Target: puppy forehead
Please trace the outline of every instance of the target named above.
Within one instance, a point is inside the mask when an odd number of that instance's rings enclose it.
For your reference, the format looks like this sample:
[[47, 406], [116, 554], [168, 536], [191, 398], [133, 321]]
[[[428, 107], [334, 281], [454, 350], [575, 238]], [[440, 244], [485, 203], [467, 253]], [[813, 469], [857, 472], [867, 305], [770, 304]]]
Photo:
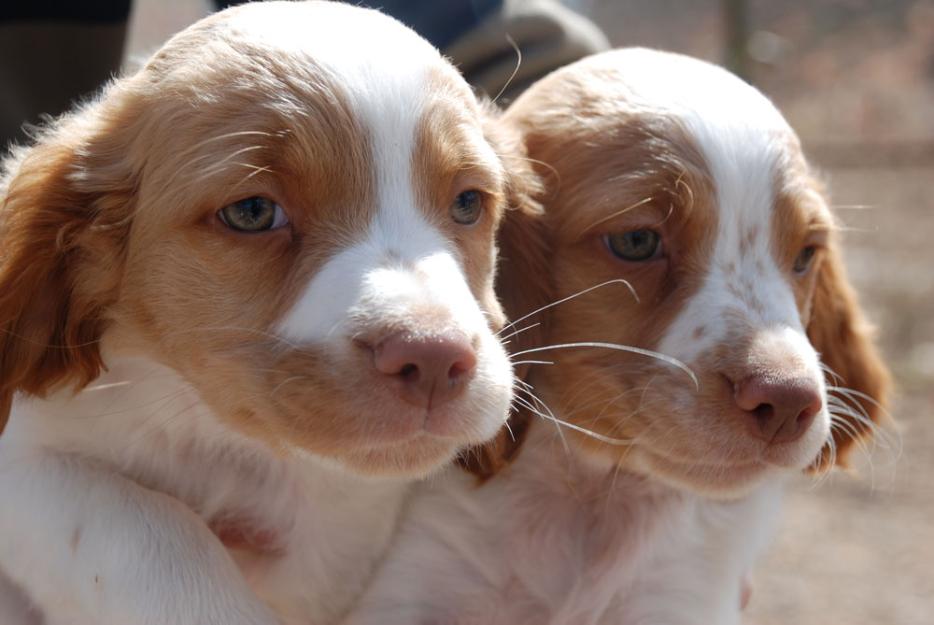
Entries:
[[789, 177], [790, 163], [800, 161], [794, 135], [782, 116], [764, 95], [723, 69], [688, 57], [645, 50], [628, 50], [610, 53], [589, 69], [599, 74], [610, 68], [619, 81], [613, 88], [623, 93], [626, 105], [647, 114], [673, 117], [700, 154], [712, 185], [711, 205], [698, 209], [716, 211], [717, 230], [706, 260], [705, 275], [700, 289], [691, 297], [663, 337], [660, 349], [690, 361], [723, 338], [738, 320], [756, 327], [777, 324], [801, 329], [791, 283], [777, 262], [773, 231], [786, 225], [775, 219], [777, 198]]
[[[377, 11], [335, 2], [309, 1], [305, 2], [273, 2], [249, 3], [228, 11], [229, 15], [222, 26], [232, 37], [262, 46], [271, 54], [282, 54], [313, 59], [316, 65], [339, 80], [360, 108], [376, 108], [383, 118], [411, 114], [413, 103], [422, 92], [429, 74], [438, 72], [448, 76], [451, 84], [458, 85], [465, 96], [470, 96], [469, 88], [457, 76], [456, 72], [441, 56], [438, 50], [410, 29], [396, 20]], [[395, 101], [384, 99], [390, 94], [396, 96]]]
[[400, 162], [411, 158], [413, 150], [420, 147], [412, 142], [428, 135], [443, 135], [440, 140], [461, 145], [467, 155], [478, 157], [495, 173], [500, 164], [482, 135], [479, 107], [468, 85], [447, 60], [424, 39], [396, 20], [376, 11], [334, 2], [256, 2], [231, 10], [228, 28], [238, 38], [267, 46], [269, 54], [284, 54], [298, 59], [307, 58], [321, 74], [321, 81], [335, 85], [368, 136], [376, 184], [384, 200], [390, 187], [394, 190], [409, 173]]
[[[458, 145], [456, 162], [469, 157], [479, 158], [498, 174], [498, 159], [483, 139], [477, 103], [467, 84], [437, 50], [402, 24], [377, 12], [336, 3], [262, 3], [233, 10], [230, 26], [252, 43], [267, 43], [271, 53], [310, 59], [328, 81], [339, 86], [354, 117], [367, 135], [369, 151], [367, 166], [376, 191], [373, 217], [350, 245], [339, 250], [313, 274], [297, 300], [280, 321], [278, 331], [296, 340], [324, 340], [334, 335], [353, 311], [374, 297], [384, 309], [396, 300], [377, 276], [395, 276], [387, 267], [414, 264], [425, 270], [430, 263], [435, 270], [432, 276], [443, 274], [463, 288], [457, 291], [464, 308], [471, 308], [469, 294], [456, 266], [435, 267], [429, 259], [454, 260], [452, 244], [432, 225], [419, 202], [419, 188], [430, 184], [444, 163], [434, 163], [428, 172], [413, 166], [419, 148], [440, 141]], [[458, 316], [471, 316], [463, 309]]]

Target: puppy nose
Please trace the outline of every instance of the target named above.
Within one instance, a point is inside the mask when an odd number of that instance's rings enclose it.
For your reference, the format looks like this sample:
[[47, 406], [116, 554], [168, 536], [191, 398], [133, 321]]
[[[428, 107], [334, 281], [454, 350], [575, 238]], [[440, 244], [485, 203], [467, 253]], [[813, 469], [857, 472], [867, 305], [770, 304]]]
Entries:
[[741, 381], [735, 385], [734, 396], [736, 405], [751, 417], [747, 422], [752, 435], [769, 443], [783, 443], [795, 441], [805, 433], [822, 407], [822, 400], [818, 384], [809, 377], [786, 378], [755, 375]]
[[393, 379], [403, 400], [418, 407], [432, 408], [455, 398], [463, 392], [474, 372], [477, 360], [476, 352], [466, 336], [454, 333], [439, 336], [421, 337], [405, 333], [396, 333], [380, 341], [374, 348], [374, 365], [379, 372]]

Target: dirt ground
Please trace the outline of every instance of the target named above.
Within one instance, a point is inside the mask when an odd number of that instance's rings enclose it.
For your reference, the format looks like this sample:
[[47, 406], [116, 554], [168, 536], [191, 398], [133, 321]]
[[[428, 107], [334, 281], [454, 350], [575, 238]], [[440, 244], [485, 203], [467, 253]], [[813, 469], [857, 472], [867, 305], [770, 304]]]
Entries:
[[[771, 96], [786, 114], [829, 183], [834, 204], [846, 228], [847, 262], [866, 307], [879, 329], [879, 339], [895, 374], [899, 390], [891, 411], [899, 428], [861, 457], [854, 475], [837, 474], [817, 485], [803, 478], [791, 488], [779, 536], [755, 574], [755, 591], [746, 621], [751, 625], [934, 625], [934, 407], [934, 197], [929, 190], [934, 178], [934, 2], [917, 0], [749, 1], [751, 80]], [[616, 45], [646, 45], [685, 52], [713, 60], [722, 59], [721, 4], [715, 0], [579, 0], [571, 4], [592, 15]], [[131, 37], [131, 52], [150, 48], [204, 12], [202, 0], [146, 0], [138, 2]]]

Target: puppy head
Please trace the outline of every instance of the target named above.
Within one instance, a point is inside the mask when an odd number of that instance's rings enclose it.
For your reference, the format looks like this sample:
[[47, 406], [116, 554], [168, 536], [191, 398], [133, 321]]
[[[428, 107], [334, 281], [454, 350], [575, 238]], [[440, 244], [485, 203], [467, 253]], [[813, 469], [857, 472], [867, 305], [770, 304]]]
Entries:
[[[279, 446], [299, 446], [363, 472], [417, 474], [447, 462], [460, 447], [492, 437], [506, 416], [512, 381], [510, 365], [494, 333], [504, 321], [493, 291], [494, 236], [504, 208], [508, 180], [503, 162], [484, 134], [485, 113], [454, 69], [413, 32], [379, 13], [337, 3], [268, 2], [246, 5], [211, 16], [175, 37], [136, 75], [114, 82], [95, 103], [62, 119], [6, 162], [0, 217], [0, 396], [7, 405], [16, 390], [40, 395], [61, 384], [85, 385], [102, 367], [101, 340], [116, 353], [144, 354], [177, 370], [226, 425]], [[381, 40], [382, 53], [366, 55], [356, 41]]]
[[[531, 376], [537, 391], [563, 419], [617, 441], [617, 446], [579, 436], [589, 454], [703, 493], [724, 496], [742, 493], [772, 472], [840, 462], [854, 439], [869, 431], [886, 393], [887, 377], [843, 272], [832, 216], [808, 171], [796, 137], [775, 108], [757, 91], [722, 69], [681, 56], [645, 50], [622, 50], [594, 56], [550, 75], [523, 95], [506, 114], [523, 131], [530, 157], [546, 165], [545, 216], [519, 228], [537, 242], [544, 230], [552, 281], [526, 283], [525, 288], [551, 290], [543, 299], [554, 301], [604, 282], [621, 279], [630, 282], [638, 298], [617, 284], [604, 287], [549, 310], [545, 344], [602, 340], [649, 349], [677, 358], [693, 370], [697, 384], [675, 367], [637, 355], [596, 348], [549, 353], [556, 365], [537, 368]], [[503, 293], [509, 316], [515, 316], [514, 295]], [[857, 392], [837, 391], [840, 385]]]

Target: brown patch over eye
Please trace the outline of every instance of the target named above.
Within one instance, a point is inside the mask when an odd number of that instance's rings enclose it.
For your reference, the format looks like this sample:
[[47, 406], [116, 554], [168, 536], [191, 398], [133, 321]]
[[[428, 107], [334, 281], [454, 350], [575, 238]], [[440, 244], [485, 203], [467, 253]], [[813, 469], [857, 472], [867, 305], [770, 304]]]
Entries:
[[473, 190], [469, 190], [458, 194], [452, 203], [450, 209], [452, 219], [457, 223], [463, 225], [471, 225], [477, 222], [481, 218], [483, 207], [483, 200], [482, 195], [479, 191]]
[[639, 229], [626, 232], [609, 234], [604, 237], [608, 249], [617, 257], [623, 260], [636, 262], [652, 260], [660, 256], [661, 248], [661, 237], [657, 232], [647, 229]]
[[793, 270], [798, 274], [803, 274], [807, 272], [817, 251], [817, 247], [813, 245], [808, 245], [802, 249], [796, 258], [793, 265]]
[[281, 206], [268, 198], [258, 196], [254, 196], [237, 201], [222, 208], [218, 213], [219, 220], [231, 229], [240, 232], [259, 232], [271, 230], [286, 226], [289, 222]]

